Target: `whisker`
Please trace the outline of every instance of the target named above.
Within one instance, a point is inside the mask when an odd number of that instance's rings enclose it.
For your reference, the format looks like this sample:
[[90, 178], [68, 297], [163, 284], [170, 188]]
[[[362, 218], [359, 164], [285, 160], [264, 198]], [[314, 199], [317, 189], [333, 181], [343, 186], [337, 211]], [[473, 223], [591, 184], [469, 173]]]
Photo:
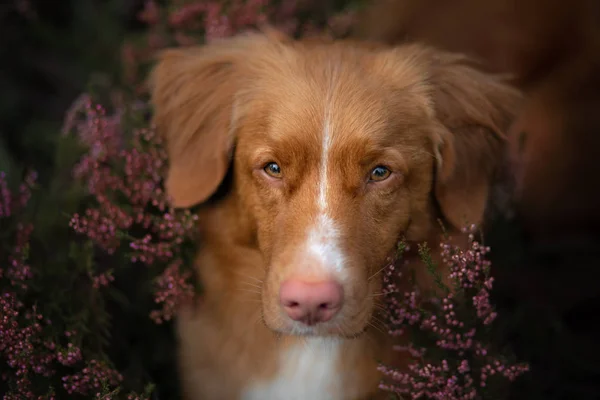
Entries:
[[374, 308], [380, 311], [386, 312], [388, 311], [387, 307], [386, 307], [383, 305], [376, 303], [372, 306], [374, 306]]
[[259, 295], [263, 294], [259, 291], [251, 290], [249, 289], [237, 288], [237, 291], [239, 291], [251, 293]]
[[385, 266], [376, 272], [370, 277], [369, 276], [368, 281], [370, 281], [382, 272], [389, 267], [389, 265], [385, 265]]
[[374, 326], [377, 325], [377, 326], [385, 331], [387, 331], [387, 325], [384, 321], [380, 320], [377, 316], [372, 316], [372, 321], [373, 321], [372, 325]]
[[246, 285], [260, 289], [262, 289], [262, 286], [254, 284], [255, 283], [245, 282], [243, 281], [239, 283]]
[[255, 277], [242, 273], [238, 271], [233, 271], [237, 274], [253, 280], [258, 282], [259, 283], [264, 283], [264, 281]]
[[254, 319], [254, 324], [259, 324], [257, 323], [261, 322], [262, 317], [260, 313], [257, 313], [257, 315]]
[[385, 335], [385, 333], [381, 328], [369, 321], [368, 324], [370, 326], [375, 329], [382, 334]]
[[247, 298], [238, 298], [235, 300], [246, 303], [250, 302], [251, 303], [262, 304], [262, 302], [260, 299], [254, 298], [249, 298], [245, 297]]
[[379, 316], [377, 314], [373, 314], [372, 317], [372, 319], [379, 323], [381, 323], [385, 325], [385, 322], [379, 319]]
[[369, 296], [369, 297], [374, 298], [372, 297], [377, 297], [391, 294], [402, 293], [402, 291], [398, 291], [400, 290], [396, 291], [392, 291], [377, 293], [375, 293]]
[[258, 323], [261, 317], [260, 313], [257, 313], [257, 315], [255, 317], [251, 318], [245, 330], [246, 331], [248, 331], [250, 328]]

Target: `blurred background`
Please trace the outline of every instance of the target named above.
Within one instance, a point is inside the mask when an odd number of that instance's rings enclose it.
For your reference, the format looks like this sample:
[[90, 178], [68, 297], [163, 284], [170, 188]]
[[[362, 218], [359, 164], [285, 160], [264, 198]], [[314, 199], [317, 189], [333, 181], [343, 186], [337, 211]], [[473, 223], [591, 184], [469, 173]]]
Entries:
[[[519, 356], [532, 364], [532, 374], [517, 385], [512, 396], [519, 399], [600, 399], [600, 156], [600, 2], [589, 0], [489, 0], [417, 1], [409, 0], [363, 1], [307, 0], [294, 3], [293, 7], [280, 7], [268, 17], [296, 35], [327, 29], [332, 36], [365, 38], [394, 44], [407, 40], [420, 40], [445, 49], [467, 53], [482, 61], [482, 68], [513, 74], [513, 83], [529, 95], [510, 136], [511, 148], [506, 171], [511, 178], [509, 202], [505, 191], [496, 193], [500, 210], [494, 214], [486, 238], [493, 251], [494, 271], [497, 281], [495, 297], [500, 313], [497, 331], [498, 341], [513, 347]], [[141, 72], [150, 60], [151, 50], [171, 44], [194, 43], [191, 38], [171, 33], [160, 36], [164, 26], [156, 22], [146, 0], [4, 0], [0, 5], [0, 171], [19, 174], [25, 166], [37, 169], [41, 185], [50, 183], [57, 174], [58, 143], [65, 114], [75, 99], [92, 85], [114, 85], [143, 97]], [[170, 357], [154, 361], [144, 373], [157, 377], [174, 373]], [[155, 3], [167, 10], [187, 2], [163, 0]]]
[[125, 35], [138, 33], [143, 27], [137, 16], [144, 4], [143, 0], [77, 0], [56, 2], [40, 1], [9, 1], [0, 4], [0, 58], [2, 62], [0, 69], [0, 87], [3, 95], [0, 100], [0, 168], [4, 169], [13, 163], [32, 165], [42, 173], [42, 179], [47, 178], [53, 165], [55, 137], [60, 133], [65, 113], [77, 96], [84, 92], [91, 79], [100, 74], [106, 79], [117, 79], [121, 71], [121, 48]]

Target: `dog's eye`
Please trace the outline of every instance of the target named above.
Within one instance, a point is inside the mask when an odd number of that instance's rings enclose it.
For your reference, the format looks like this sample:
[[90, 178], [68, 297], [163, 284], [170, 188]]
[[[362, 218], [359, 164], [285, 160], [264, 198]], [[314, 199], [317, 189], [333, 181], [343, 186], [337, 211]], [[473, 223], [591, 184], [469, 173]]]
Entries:
[[369, 178], [370, 181], [374, 181], [377, 182], [382, 181], [386, 179], [391, 175], [391, 171], [387, 168], [383, 166], [376, 166], [371, 172]]
[[270, 176], [274, 178], [281, 178], [282, 174], [281, 168], [278, 164], [274, 162], [270, 162], [264, 167], [264, 171]]

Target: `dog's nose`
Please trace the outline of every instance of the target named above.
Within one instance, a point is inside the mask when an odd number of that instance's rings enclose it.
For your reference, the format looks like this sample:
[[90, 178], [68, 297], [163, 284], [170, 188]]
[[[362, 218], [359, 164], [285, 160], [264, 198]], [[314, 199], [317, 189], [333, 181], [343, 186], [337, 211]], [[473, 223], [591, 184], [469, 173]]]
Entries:
[[280, 292], [280, 303], [289, 317], [293, 320], [301, 322], [307, 325], [313, 325], [330, 320], [341, 308], [343, 300], [343, 290], [340, 284], [333, 281], [315, 282], [306, 282], [299, 280], [287, 280], [281, 285]]

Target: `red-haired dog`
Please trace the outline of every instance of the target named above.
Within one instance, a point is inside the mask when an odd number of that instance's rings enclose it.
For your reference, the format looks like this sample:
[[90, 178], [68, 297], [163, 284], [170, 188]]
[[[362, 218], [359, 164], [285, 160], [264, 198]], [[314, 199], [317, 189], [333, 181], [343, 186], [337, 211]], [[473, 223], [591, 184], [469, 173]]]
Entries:
[[[402, 235], [410, 241], [438, 240], [437, 218], [454, 228], [483, 220], [492, 175], [504, 146], [504, 136], [520, 101], [520, 95], [496, 77], [477, 71], [462, 57], [418, 45], [405, 45], [395, 48], [348, 41], [295, 41], [274, 32], [242, 35], [195, 48], [169, 50], [162, 54], [152, 77], [156, 128], [167, 140], [170, 163], [166, 186], [176, 208], [202, 204], [199, 213], [201, 244], [195, 267], [204, 290], [200, 303], [182, 311], [178, 319], [180, 369], [186, 399], [329, 400], [380, 398], [378, 361], [389, 361], [392, 351], [388, 335], [379, 329], [378, 308], [381, 295], [380, 269]], [[426, 271], [417, 271], [417, 280], [425, 282]]]

